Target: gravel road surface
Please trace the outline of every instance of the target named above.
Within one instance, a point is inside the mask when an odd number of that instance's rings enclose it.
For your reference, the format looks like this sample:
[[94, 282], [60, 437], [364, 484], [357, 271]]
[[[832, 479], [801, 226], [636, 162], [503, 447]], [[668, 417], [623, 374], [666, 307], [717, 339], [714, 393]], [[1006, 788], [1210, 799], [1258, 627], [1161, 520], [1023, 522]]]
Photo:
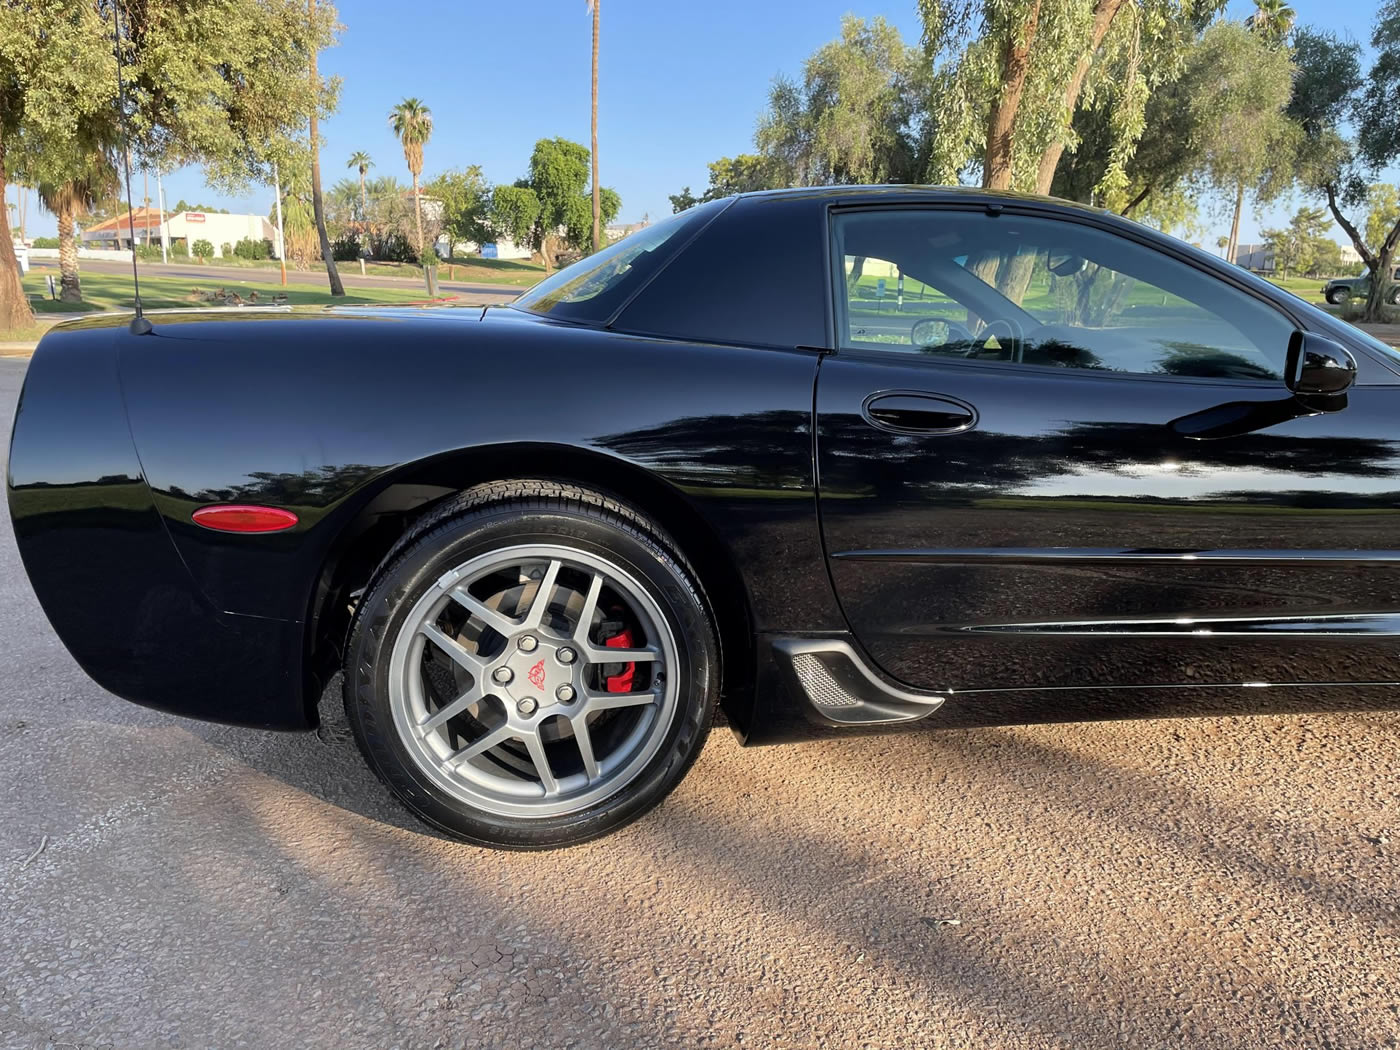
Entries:
[[[360, 762], [334, 695], [326, 695], [318, 734], [279, 735], [186, 722], [117, 701], [84, 678], [50, 630], [23, 575], [6, 518], [0, 537], [0, 1047], [984, 1047], [988, 1048], [1383, 1047], [1400, 1044], [1400, 713], [1108, 723], [854, 738], [781, 749], [742, 750], [720, 729], [689, 777], [659, 811], [614, 837], [558, 854], [499, 854], [442, 841], [410, 824]], [[25, 362], [0, 360], [0, 428], [6, 436]]]

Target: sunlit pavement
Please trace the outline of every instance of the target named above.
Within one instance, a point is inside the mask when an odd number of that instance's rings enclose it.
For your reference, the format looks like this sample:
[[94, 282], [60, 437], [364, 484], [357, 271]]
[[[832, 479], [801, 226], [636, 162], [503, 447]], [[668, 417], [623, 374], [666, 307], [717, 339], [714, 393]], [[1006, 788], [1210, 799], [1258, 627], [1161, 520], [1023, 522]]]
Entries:
[[[443, 841], [408, 821], [360, 762], [334, 695], [325, 697], [319, 734], [278, 735], [185, 722], [121, 702], [86, 680], [52, 634], [25, 580], [6, 519], [0, 529], [0, 1046], [9, 1047], [990, 1047], [1371, 1047], [1400, 1045], [1400, 714], [1238, 718], [956, 731], [744, 751], [720, 728], [689, 777], [659, 811], [614, 837], [558, 854], [499, 854]], [[0, 360], [0, 429], [6, 436], [24, 362]]]

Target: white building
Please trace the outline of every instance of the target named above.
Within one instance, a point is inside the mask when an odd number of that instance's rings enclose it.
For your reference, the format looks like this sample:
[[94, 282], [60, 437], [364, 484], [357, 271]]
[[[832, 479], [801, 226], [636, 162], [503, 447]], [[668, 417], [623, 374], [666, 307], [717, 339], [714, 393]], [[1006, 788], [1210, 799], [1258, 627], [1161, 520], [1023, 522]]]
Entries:
[[[223, 257], [222, 246], [227, 244], [231, 251], [242, 239], [265, 240], [271, 244], [275, 255], [276, 238], [275, 227], [261, 215], [187, 211], [167, 215], [163, 226], [156, 209], [137, 209], [133, 215], [137, 244], [160, 244], [163, 236], [168, 237], [171, 245], [181, 241], [190, 249], [196, 241], [206, 240], [213, 246], [214, 257]], [[130, 221], [124, 212], [82, 231], [81, 242], [84, 247], [119, 250], [131, 248]]]

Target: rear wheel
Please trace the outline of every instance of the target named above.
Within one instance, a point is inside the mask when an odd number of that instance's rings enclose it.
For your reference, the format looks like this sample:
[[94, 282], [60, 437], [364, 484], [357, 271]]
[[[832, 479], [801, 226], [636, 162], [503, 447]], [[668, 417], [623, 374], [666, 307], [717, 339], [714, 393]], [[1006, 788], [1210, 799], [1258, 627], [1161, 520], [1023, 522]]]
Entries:
[[345, 684], [348, 717], [369, 763], [400, 800], [429, 824], [469, 841], [511, 848], [546, 848], [584, 841], [620, 827], [655, 806], [683, 776], [703, 743], [717, 692], [718, 660], [714, 631], [692, 574], [672, 543], [642, 516], [595, 493], [550, 483], [524, 482], [469, 492], [430, 516], [387, 560], [363, 598], [350, 635]]

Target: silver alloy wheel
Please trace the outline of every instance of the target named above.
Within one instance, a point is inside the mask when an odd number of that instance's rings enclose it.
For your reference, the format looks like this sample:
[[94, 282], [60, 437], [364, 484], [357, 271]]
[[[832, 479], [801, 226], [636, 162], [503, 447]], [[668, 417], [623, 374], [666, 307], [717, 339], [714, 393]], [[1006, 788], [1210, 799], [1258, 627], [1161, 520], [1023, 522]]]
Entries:
[[[498, 816], [546, 818], [585, 809], [622, 789], [644, 769], [664, 741], [677, 713], [677, 649], [673, 633], [655, 600], [630, 573], [608, 559], [563, 545], [535, 544], [500, 549], [477, 557], [442, 575], [413, 605], [392, 647], [389, 674], [389, 702], [396, 730], [416, 765], [441, 789], [465, 803]], [[609, 643], [599, 632], [620, 626]]]

